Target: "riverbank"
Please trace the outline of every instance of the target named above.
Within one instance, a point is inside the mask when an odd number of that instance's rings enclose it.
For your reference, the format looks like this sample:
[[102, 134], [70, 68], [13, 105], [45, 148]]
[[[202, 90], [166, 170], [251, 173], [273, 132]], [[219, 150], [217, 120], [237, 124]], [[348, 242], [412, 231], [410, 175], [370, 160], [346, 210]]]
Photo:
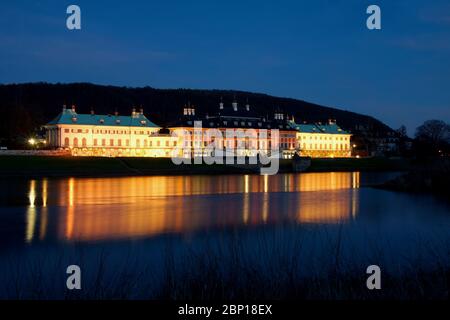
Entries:
[[[221, 165], [217, 164], [209, 165], [205, 164], [179, 165], [173, 164], [170, 158], [123, 158], [89, 157], [55, 156], [7, 155], [9, 156], [0, 156], [0, 177], [25, 177], [29, 178], [50, 177], [65, 177], [72, 176], [81, 177], [155, 175], [182, 175], [205, 174], [253, 174], [258, 172], [254, 166]], [[305, 170], [309, 172], [346, 171], [407, 171], [411, 165], [410, 161], [403, 159], [371, 158], [358, 159], [352, 158], [350, 159], [312, 159], [310, 167]], [[292, 160], [281, 159], [279, 173], [292, 172]]]
[[386, 182], [376, 187], [380, 188], [395, 191], [415, 193], [428, 193], [446, 197], [450, 196], [450, 158], [439, 157], [441, 158], [430, 159], [416, 166], [406, 173], [392, 180]]

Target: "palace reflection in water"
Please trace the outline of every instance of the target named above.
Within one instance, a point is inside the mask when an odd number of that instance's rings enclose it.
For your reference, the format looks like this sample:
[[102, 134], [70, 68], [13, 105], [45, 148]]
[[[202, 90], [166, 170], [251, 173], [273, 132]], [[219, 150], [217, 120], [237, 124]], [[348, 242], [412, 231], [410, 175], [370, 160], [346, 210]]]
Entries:
[[25, 242], [29, 242], [42, 240], [49, 236], [56, 236], [57, 240], [72, 241], [88, 241], [143, 237], [147, 237], [167, 233], [186, 233], [232, 227], [256, 226], [263, 224], [274, 224], [287, 221], [298, 223], [334, 223], [345, 222], [355, 218], [358, 212], [359, 200], [360, 173], [319, 173], [287, 174], [272, 176], [246, 175], [214, 176], [167, 176], [112, 178], [72, 178], [61, 180], [30, 180], [28, 188], [28, 204], [26, 212]]

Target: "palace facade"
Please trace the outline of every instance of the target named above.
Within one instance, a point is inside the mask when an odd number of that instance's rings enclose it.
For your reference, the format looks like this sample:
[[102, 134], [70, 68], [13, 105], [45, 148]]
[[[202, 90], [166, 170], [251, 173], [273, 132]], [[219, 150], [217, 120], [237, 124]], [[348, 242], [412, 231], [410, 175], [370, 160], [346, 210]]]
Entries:
[[273, 119], [260, 116], [251, 110], [248, 103], [241, 110], [235, 100], [231, 105], [226, 106], [221, 101], [215, 114], [202, 117], [196, 116], [195, 107], [189, 104], [183, 108], [183, 116], [177, 121], [169, 126], [170, 131], [184, 138], [179, 142], [184, 143], [184, 157], [213, 155], [208, 147], [213, 143], [216, 150], [221, 150], [223, 155], [231, 154], [235, 156], [255, 157], [259, 151], [272, 156], [273, 150], [277, 150], [277, 156], [283, 158], [292, 158], [296, 151], [296, 132], [281, 112], [276, 112]]
[[329, 120], [327, 124], [318, 123], [312, 124], [296, 124], [293, 120], [291, 125], [296, 131], [296, 139], [297, 147], [301, 156], [318, 157], [326, 158], [339, 157], [343, 158], [347, 157], [351, 157], [352, 153], [351, 142], [351, 134], [341, 129], [334, 120]]
[[216, 113], [200, 117], [196, 115], [195, 107], [189, 104], [184, 107], [182, 116], [165, 129], [149, 120], [140, 109], [138, 113], [134, 108], [129, 116], [121, 116], [116, 113], [112, 115], [78, 114], [74, 105], [71, 109], [64, 108], [57, 117], [44, 126], [46, 130], [46, 142], [49, 147], [70, 151], [73, 156], [145, 157], [187, 157], [212, 156], [211, 149], [213, 143], [215, 152], [220, 149], [222, 156], [231, 153], [235, 156], [256, 156], [259, 151], [273, 155], [274, 149], [277, 157], [290, 159], [297, 153], [302, 156], [319, 157], [351, 157], [350, 133], [343, 130], [333, 120], [326, 124], [298, 124], [281, 112], [276, 112], [272, 118], [260, 116], [250, 108], [248, 102], [243, 108], [239, 108], [238, 103], [234, 101], [227, 106], [220, 102]]
[[73, 156], [108, 156], [112, 157], [121, 156], [151, 156], [155, 157], [166, 156], [164, 147], [169, 139], [162, 137], [156, 141], [148, 137], [156, 136], [161, 128], [145, 117], [141, 109], [138, 113], [134, 108], [129, 116], [121, 116], [117, 114], [111, 115], [97, 115], [92, 112], [89, 114], [78, 114], [74, 106], [69, 109], [63, 108], [62, 112], [54, 119], [45, 125], [47, 146], [55, 148], [69, 150]]

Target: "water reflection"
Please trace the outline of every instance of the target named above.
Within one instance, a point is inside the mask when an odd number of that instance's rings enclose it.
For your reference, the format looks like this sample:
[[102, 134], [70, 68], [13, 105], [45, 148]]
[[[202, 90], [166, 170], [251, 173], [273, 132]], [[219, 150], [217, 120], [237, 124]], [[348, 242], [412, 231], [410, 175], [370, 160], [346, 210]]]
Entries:
[[[289, 174], [270, 176], [251, 175], [221, 176], [132, 177], [126, 178], [45, 180], [41, 181], [39, 189], [35, 180], [30, 181], [28, 193], [29, 203], [27, 208], [25, 237], [26, 243], [35, 240], [35, 229], [39, 230], [39, 239], [45, 239], [48, 233], [66, 241], [80, 240], [85, 241], [145, 237], [171, 232], [186, 233], [202, 230], [206, 231], [216, 228], [247, 226], [287, 221], [298, 223], [334, 223], [348, 221], [358, 216], [360, 173], [341, 173], [323, 173]], [[35, 226], [39, 218], [39, 227]]]
[[36, 197], [36, 182], [35, 180], [31, 180], [29, 186], [28, 198], [29, 200], [29, 205], [27, 209], [26, 220], [26, 228], [25, 241], [30, 243], [33, 239], [34, 235], [34, 231], [36, 220], [36, 209], [35, 205]]

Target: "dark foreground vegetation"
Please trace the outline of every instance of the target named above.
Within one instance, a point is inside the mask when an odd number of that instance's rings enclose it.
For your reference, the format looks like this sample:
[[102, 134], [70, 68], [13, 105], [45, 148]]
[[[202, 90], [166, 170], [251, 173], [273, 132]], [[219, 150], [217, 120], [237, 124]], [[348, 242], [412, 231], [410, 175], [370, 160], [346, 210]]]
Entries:
[[[295, 227], [280, 234], [272, 233], [261, 236], [256, 243], [250, 243], [238, 235], [215, 242], [203, 242], [201, 246], [173, 247], [170, 241], [161, 247], [161, 262], [144, 261], [131, 250], [114, 258], [114, 251], [101, 250], [92, 256], [82, 249], [63, 256], [52, 257], [48, 250], [47, 255], [18, 260], [8, 259], [3, 265], [3, 274], [0, 281], [0, 297], [8, 299], [147, 299], [170, 300], [231, 300], [235, 299], [256, 300], [273, 299], [280, 300], [293, 299], [316, 300], [371, 300], [448, 299], [450, 287], [449, 245], [444, 238], [441, 246], [436, 247], [424, 240], [416, 244], [427, 247], [426, 255], [403, 255], [393, 262], [388, 259], [386, 243], [379, 242], [371, 243], [365, 256], [356, 256], [353, 252], [341, 244], [344, 236], [340, 229], [327, 235], [328, 241], [323, 241], [323, 234], [313, 236], [314, 245], [309, 244], [303, 228]], [[65, 289], [65, 268], [69, 262], [79, 264], [83, 272], [83, 289], [70, 291]], [[366, 284], [366, 267], [375, 263], [381, 266], [382, 274], [382, 290], [368, 290]]]

